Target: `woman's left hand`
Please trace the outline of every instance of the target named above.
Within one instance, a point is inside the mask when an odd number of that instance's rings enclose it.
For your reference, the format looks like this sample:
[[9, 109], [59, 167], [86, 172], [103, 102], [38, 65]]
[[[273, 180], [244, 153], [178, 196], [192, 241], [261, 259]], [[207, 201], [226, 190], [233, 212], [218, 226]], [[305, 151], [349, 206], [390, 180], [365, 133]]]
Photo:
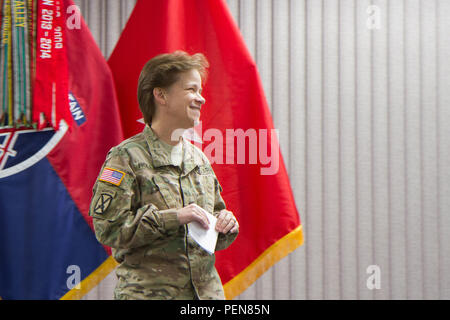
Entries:
[[225, 209], [224, 209], [220, 211], [216, 224], [216, 228], [215, 226], [216, 231], [220, 232], [224, 234], [230, 233], [234, 233], [238, 232], [239, 228], [239, 225], [235, 217], [232, 212]]

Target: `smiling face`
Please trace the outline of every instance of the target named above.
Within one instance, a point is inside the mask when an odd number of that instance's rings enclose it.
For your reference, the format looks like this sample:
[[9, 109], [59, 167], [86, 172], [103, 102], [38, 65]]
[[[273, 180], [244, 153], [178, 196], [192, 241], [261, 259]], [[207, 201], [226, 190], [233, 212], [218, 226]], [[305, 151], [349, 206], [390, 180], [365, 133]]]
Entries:
[[201, 94], [202, 90], [202, 83], [200, 74], [195, 68], [179, 74], [178, 80], [166, 90], [165, 99], [165, 107], [164, 105], [165, 112], [172, 125], [178, 128], [183, 128], [185, 129], [193, 127], [198, 124], [200, 117], [200, 110], [205, 101]]

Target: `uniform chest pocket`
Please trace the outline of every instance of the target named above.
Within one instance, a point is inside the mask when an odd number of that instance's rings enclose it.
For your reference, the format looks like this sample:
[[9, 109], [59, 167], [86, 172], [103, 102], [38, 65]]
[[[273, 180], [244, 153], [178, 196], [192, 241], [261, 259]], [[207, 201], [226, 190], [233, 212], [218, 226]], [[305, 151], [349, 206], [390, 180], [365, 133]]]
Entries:
[[207, 211], [213, 214], [214, 208], [215, 191], [214, 188], [214, 176], [211, 174], [195, 174], [190, 177], [191, 183], [196, 194], [196, 203]]
[[143, 176], [140, 184], [141, 198], [142, 205], [145, 205], [151, 203], [161, 210], [172, 208], [176, 208], [177, 206], [176, 196], [177, 188], [171, 180], [171, 179], [157, 175], [152, 175], [147, 177]]
[[155, 175], [152, 179], [158, 190], [158, 192], [161, 196], [165, 204], [166, 208], [175, 208], [179, 207], [179, 203], [177, 200], [179, 197], [179, 185], [176, 180], [165, 176]]

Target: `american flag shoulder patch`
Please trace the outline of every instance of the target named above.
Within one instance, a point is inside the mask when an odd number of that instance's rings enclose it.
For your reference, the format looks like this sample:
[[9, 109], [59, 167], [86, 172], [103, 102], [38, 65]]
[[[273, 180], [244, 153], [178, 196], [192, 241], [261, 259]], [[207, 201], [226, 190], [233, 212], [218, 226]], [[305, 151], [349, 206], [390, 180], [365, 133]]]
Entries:
[[120, 186], [121, 183], [126, 174], [123, 172], [119, 170], [111, 168], [105, 167], [99, 179], [99, 181], [101, 181], [108, 182], [117, 186]]

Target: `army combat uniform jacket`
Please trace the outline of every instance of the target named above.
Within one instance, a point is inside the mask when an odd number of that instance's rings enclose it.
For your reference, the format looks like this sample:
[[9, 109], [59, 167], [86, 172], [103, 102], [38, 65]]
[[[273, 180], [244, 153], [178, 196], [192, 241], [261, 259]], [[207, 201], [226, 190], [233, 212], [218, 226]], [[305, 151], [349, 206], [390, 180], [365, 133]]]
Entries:
[[[93, 189], [93, 196], [90, 207], [90, 214], [93, 218], [96, 237], [102, 243], [111, 247], [114, 258], [120, 263], [116, 270], [118, 281], [115, 291], [115, 299], [225, 299], [220, 278], [215, 268], [215, 257], [204, 250], [189, 236], [187, 225], [182, 225], [178, 222], [176, 210], [189, 204], [194, 203], [216, 216], [226, 206], [220, 194], [222, 190], [207, 158], [199, 148], [182, 138], [183, 156], [181, 164], [173, 165], [172, 161], [173, 155], [167, 148], [168, 146], [157, 137], [148, 125], [142, 132], [126, 140], [110, 150]], [[237, 234], [219, 234], [215, 250], [225, 249], [233, 242]]]

